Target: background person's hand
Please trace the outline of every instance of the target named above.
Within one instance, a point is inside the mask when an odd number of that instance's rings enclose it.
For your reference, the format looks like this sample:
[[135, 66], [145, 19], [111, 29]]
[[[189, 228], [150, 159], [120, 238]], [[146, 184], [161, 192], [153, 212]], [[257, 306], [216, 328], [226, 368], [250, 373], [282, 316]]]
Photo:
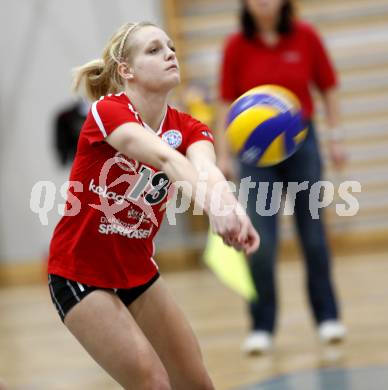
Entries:
[[339, 170], [342, 170], [346, 164], [348, 157], [343, 142], [340, 140], [330, 140], [328, 146], [330, 159], [334, 167]]

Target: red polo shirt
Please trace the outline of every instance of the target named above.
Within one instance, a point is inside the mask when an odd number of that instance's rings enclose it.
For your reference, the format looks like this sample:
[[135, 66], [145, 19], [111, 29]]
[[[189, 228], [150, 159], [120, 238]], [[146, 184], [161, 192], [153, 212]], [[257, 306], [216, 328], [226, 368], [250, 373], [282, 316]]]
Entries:
[[236, 33], [228, 37], [224, 48], [221, 72], [220, 95], [223, 100], [230, 102], [234, 100], [251, 88], [265, 84], [277, 84], [287, 88], [296, 94], [300, 100], [303, 108], [304, 117], [308, 119], [312, 117], [314, 110], [311, 87], [315, 85], [321, 92], [337, 85], [336, 73], [325, 48], [319, 36], [311, 25], [298, 21], [293, 24], [292, 32], [287, 35], [281, 35], [279, 42], [273, 47], [268, 46], [258, 37], [251, 40], [246, 39], [242, 33]]

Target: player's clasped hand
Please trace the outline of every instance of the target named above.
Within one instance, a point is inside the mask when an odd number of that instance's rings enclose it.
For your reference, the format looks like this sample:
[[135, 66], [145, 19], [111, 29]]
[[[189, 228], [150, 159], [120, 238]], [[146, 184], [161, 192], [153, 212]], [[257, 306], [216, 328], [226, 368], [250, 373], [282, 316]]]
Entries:
[[255, 252], [259, 248], [260, 242], [260, 238], [258, 233], [254, 228], [249, 218], [243, 210], [241, 206], [238, 203], [237, 206], [226, 215], [216, 215], [210, 213], [209, 218], [212, 230], [222, 238], [224, 243], [239, 251], [244, 251], [245, 254], [249, 255]]

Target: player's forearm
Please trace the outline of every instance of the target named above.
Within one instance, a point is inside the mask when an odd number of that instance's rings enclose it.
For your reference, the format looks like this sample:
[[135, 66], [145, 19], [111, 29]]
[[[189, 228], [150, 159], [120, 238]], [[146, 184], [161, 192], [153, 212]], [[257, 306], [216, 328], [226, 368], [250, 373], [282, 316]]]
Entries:
[[235, 197], [231, 191], [231, 185], [234, 185], [234, 183], [226, 181], [225, 177], [220, 170], [216, 165], [210, 165], [205, 168], [207, 173], [208, 179], [208, 189], [210, 196], [215, 193], [220, 193], [221, 201], [226, 205], [234, 205], [238, 202]]
[[182, 189], [183, 195], [196, 201], [202, 210], [203, 209], [208, 215], [210, 210], [210, 199], [208, 196], [200, 197], [202, 196], [197, 196], [199, 175], [193, 164], [185, 157], [176, 152], [170, 154], [162, 163], [161, 170], [167, 174], [172, 183]]
[[231, 186], [234, 186], [234, 183], [226, 181], [225, 177], [218, 167], [211, 161], [206, 160], [202, 163], [197, 163], [195, 166], [198, 172], [200, 177], [206, 178], [206, 198], [207, 202], [214, 210], [218, 208], [223, 209], [233, 207], [233, 208], [237, 207], [238, 203]]
[[207, 164], [201, 167], [195, 167], [188, 159], [181, 155], [175, 153], [165, 160], [161, 168], [167, 175], [173, 183], [179, 184], [179, 187], [182, 188], [184, 195], [195, 201], [197, 205], [208, 214], [214, 210], [214, 202], [220, 201], [219, 207], [223, 208], [226, 206], [236, 206], [237, 201], [223, 175], [219, 169], [213, 164]]

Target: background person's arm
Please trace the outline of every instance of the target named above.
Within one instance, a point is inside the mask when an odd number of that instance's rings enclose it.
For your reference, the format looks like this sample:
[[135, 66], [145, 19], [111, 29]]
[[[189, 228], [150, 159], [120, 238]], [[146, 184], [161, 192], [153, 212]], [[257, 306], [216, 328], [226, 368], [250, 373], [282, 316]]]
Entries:
[[347, 156], [343, 144], [344, 135], [340, 126], [340, 114], [338, 94], [337, 88], [333, 87], [322, 92], [322, 99], [324, 107], [327, 131], [329, 132], [328, 137], [328, 146], [330, 158], [335, 168], [342, 169], [347, 160]]

